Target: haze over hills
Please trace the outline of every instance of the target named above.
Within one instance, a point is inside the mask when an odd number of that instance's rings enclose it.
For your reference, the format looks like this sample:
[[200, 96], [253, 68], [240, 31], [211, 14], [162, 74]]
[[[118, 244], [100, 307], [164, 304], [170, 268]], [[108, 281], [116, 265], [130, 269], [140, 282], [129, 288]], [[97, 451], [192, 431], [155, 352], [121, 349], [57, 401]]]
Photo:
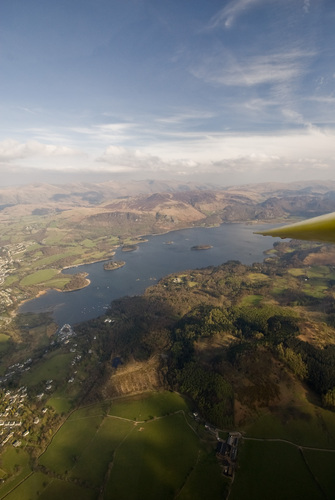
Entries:
[[80, 183], [64, 185], [36, 184], [24, 186], [19, 189], [10, 187], [0, 189], [0, 220], [11, 220], [16, 217], [27, 215], [47, 215], [58, 213], [68, 220], [87, 225], [112, 226], [116, 223], [140, 223], [139, 217], [144, 218], [154, 232], [166, 231], [185, 227], [190, 224], [203, 224], [210, 225], [228, 222], [263, 221], [284, 220], [290, 217], [307, 218], [335, 211], [335, 181], [300, 182], [294, 183], [269, 183], [219, 188], [209, 185], [199, 185], [195, 183], [184, 184], [173, 181], [161, 182], [149, 180], [125, 183], [110, 182], [99, 184]]

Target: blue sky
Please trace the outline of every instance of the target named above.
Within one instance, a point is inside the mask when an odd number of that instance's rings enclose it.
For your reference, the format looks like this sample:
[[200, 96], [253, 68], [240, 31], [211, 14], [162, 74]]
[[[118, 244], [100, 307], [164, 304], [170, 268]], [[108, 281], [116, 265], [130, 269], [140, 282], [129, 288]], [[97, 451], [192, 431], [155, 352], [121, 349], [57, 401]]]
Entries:
[[68, 179], [90, 180], [155, 178], [203, 181], [226, 185], [277, 180], [335, 179], [335, 4], [333, 0], [11, 0], [0, 0], [0, 185], [32, 181], [64, 182]]

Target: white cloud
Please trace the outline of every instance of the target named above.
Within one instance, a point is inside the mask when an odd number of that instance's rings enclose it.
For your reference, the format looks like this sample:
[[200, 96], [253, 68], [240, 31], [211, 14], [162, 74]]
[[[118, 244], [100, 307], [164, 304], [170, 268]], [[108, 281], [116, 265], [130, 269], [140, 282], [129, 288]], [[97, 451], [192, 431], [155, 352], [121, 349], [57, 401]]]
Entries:
[[162, 160], [158, 157], [153, 156], [137, 150], [129, 150], [123, 147], [112, 145], [105, 149], [103, 154], [96, 159], [96, 162], [108, 165], [108, 170], [120, 172], [125, 171], [130, 171], [145, 170], [143, 171], [159, 170], [162, 168], [163, 164]]
[[305, 128], [300, 130], [269, 133], [217, 133], [204, 135], [200, 138], [195, 133], [187, 138], [167, 142], [158, 142], [147, 148], [143, 148], [144, 153], [150, 153], [156, 157], [162, 158], [166, 162], [170, 162], [187, 159], [198, 164], [207, 165], [211, 162], [224, 161], [233, 161], [245, 158], [252, 162], [259, 161], [271, 161], [275, 158], [281, 159], [281, 161], [296, 162], [304, 151], [304, 158], [316, 158], [320, 161], [331, 161], [334, 165], [334, 155], [335, 131], [331, 129], [327, 130], [319, 130], [315, 128]]
[[49, 144], [44, 144], [34, 140], [28, 141], [25, 143], [20, 143], [17, 141], [12, 139], [8, 139], [0, 142], [0, 161], [9, 161], [34, 157], [46, 157], [71, 156], [80, 154], [79, 152], [71, 148], [64, 146], [60, 146]]
[[198, 165], [193, 159], [183, 159], [179, 157], [173, 159], [161, 157], [158, 155], [153, 155], [145, 149], [141, 150], [132, 150], [113, 145], [108, 147], [101, 156], [96, 159], [96, 162], [105, 164], [104, 170], [106, 170], [113, 172], [131, 172], [140, 171], [144, 173], [179, 173], [183, 172], [186, 168], [188, 170]]

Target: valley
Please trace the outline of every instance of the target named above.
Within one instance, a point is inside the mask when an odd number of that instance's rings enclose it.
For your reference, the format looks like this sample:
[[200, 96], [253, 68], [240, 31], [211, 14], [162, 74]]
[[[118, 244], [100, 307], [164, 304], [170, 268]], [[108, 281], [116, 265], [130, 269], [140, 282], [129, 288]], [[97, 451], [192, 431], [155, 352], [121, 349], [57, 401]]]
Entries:
[[[69, 208], [60, 213], [26, 214], [16, 220], [16, 205], [1, 210], [2, 273], [1, 330], [0, 340], [2, 397], [0, 472], [0, 498], [83, 498], [157, 498], [157, 491], [164, 498], [233, 498], [286, 498], [331, 498], [334, 487], [332, 474], [335, 464], [335, 319], [335, 248], [328, 244], [290, 241], [271, 244], [263, 262], [246, 265], [235, 260], [202, 269], [190, 269], [168, 275], [140, 295], [115, 299], [103, 315], [59, 330], [49, 312], [17, 314], [18, 303], [50, 288], [73, 290], [85, 285], [86, 276], [61, 274], [62, 268], [96, 260], [111, 260], [117, 247], [140, 244], [145, 234], [169, 231], [168, 227], [221, 224], [227, 216], [252, 223], [258, 220], [255, 214], [268, 193], [245, 187], [240, 209], [233, 209], [232, 195], [237, 205], [237, 192], [179, 192], [108, 201], [108, 206]], [[272, 186], [272, 207], [290, 207], [291, 212], [269, 211], [267, 221], [298, 217], [309, 211], [317, 211], [332, 199], [326, 187], [310, 186], [307, 195], [281, 186], [276, 192]], [[238, 431], [242, 437], [238, 447], [237, 466], [232, 477], [226, 475], [227, 458], [215, 455], [217, 439], [225, 441], [231, 431]], [[125, 478], [129, 466], [133, 472], [134, 482], [130, 485]], [[90, 468], [92, 457], [98, 457], [95, 468]], [[150, 489], [148, 477], [155, 479]]]

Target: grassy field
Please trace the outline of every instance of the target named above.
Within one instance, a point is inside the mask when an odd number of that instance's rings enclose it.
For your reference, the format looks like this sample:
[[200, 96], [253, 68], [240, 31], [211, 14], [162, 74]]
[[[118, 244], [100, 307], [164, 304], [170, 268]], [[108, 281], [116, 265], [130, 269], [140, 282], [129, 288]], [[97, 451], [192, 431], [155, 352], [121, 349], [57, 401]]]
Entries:
[[[131, 434], [131, 439], [127, 439], [119, 449], [116, 455], [114, 464], [106, 490], [106, 497], [110, 498], [127, 499], [133, 498], [144, 499], [155, 498], [168, 499], [173, 498], [184, 483], [196, 463], [199, 449], [199, 438], [187, 427], [183, 414], [176, 414], [149, 422], [133, 430]], [[127, 479], [131, 473], [132, 481]]]
[[243, 306], [247, 306], [252, 305], [250, 306], [255, 306], [259, 305], [262, 300], [263, 300], [263, 296], [261, 295], [252, 294], [250, 295], [244, 296], [240, 302], [240, 305]]
[[[183, 397], [171, 392], [151, 393], [131, 399], [105, 402], [80, 409], [72, 413], [54, 437], [46, 452], [39, 459], [40, 471], [32, 473], [25, 461], [21, 462], [25, 467], [25, 476], [18, 475], [17, 480], [9, 485], [6, 491], [8, 500], [42, 498], [47, 500], [60, 498], [64, 500], [76, 498], [87, 500], [102, 498], [108, 499], [127, 500], [173, 499], [177, 496], [182, 500], [193, 499], [198, 500], [210, 498], [214, 500], [224, 498], [228, 482], [221, 474], [214, 452], [214, 444], [209, 444], [199, 438], [187, 419], [185, 413], [189, 411], [188, 406]], [[16, 451], [12, 449], [0, 465], [4, 473], [14, 466]], [[4, 490], [0, 487], [0, 499]]]
[[314, 476], [320, 485], [321, 488], [324, 493], [326, 498], [334, 498], [335, 486], [335, 480], [334, 476], [335, 466], [335, 453], [323, 452], [308, 450], [304, 450], [303, 453], [308, 466]]
[[197, 462], [190, 474], [185, 484], [178, 495], [178, 500], [202, 500], [207, 498], [210, 499], [223, 499], [227, 496], [229, 485], [229, 481], [223, 479], [222, 474], [218, 475], [217, 460], [213, 455], [205, 453], [199, 453]]
[[52, 355], [48, 358], [44, 358], [42, 362], [34, 367], [21, 378], [21, 383], [28, 386], [35, 385], [41, 382], [46, 381], [51, 379], [55, 381], [63, 382], [69, 371], [70, 363], [73, 358], [73, 354], [69, 353], [65, 353], [63, 354], [56, 354]]
[[44, 283], [50, 280], [55, 277], [58, 273], [58, 271], [54, 269], [43, 269], [45, 270], [40, 270], [26, 276], [21, 280], [21, 285], [23, 286], [27, 286], [39, 284]]
[[[238, 467], [229, 500], [256, 499], [273, 500], [280, 499], [291, 500], [299, 498], [315, 500], [325, 498], [333, 498], [335, 489], [334, 473], [335, 467], [335, 452], [326, 450], [335, 450], [335, 413], [317, 406], [310, 401], [310, 394], [298, 383], [286, 389], [289, 399], [286, 405], [279, 406], [271, 411], [265, 410], [262, 415], [260, 410], [257, 417], [250, 425], [245, 425], [240, 429], [245, 437], [239, 449]], [[306, 447], [319, 448], [326, 451], [310, 450]]]
[[41, 499], [50, 500], [69, 499], [92, 500], [96, 498], [96, 493], [92, 491], [70, 482], [57, 479], [51, 478], [42, 473], [34, 473], [25, 481], [20, 485], [5, 498], [8, 500], [24, 500]]
[[315, 407], [311, 404], [305, 403], [301, 400], [301, 404], [294, 407], [287, 408], [286, 411], [282, 410], [276, 414], [263, 414], [252, 424], [243, 429], [246, 433], [247, 437], [266, 438], [276, 438], [291, 441], [299, 445], [323, 448], [335, 449], [335, 415], [333, 412], [320, 408]]
[[62, 393], [54, 392], [56, 393], [53, 393], [52, 397], [47, 400], [46, 405], [50, 406], [59, 414], [65, 414], [71, 410], [72, 404], [71, 400]]
[[239, 468], [231, 491], [230, 500], [239, 500], [243, 499], [254, 500], [294, 500], [298, 499], [311, 500], [320, 500], [325, 498], [317, 483], [313, 478], [309, 470], [299, 449], [286, 443], [274, 442], [267, 442], [245, 441], [241, 447], [239, 457]]
[[1, 469], [1, 476], [6, 478], [6, 482], [0, 488], [0, 498], [2, 498], [14, 488], [21, 483], [24, 479], [28, 477], [31, 472], [29, 461], [29, 457], [28, 453], [23, 450], [14, 449], [13, 447], [6, 449], [4, 453], [2, 453], [0, 465]]
[[66, 422], [57, 433], [48, 449], [40, 458], [39, 463], [57, 474], [66, 475], [72, 470], [78, 459], [87, 447], [87, 443], [93, 439], [103, 419], [103, 416], [90, 417], [66, 420]]
[[180, 410], [188, 411], [188, 407], [184, 399], [179, 396], [178, 394], [170, 392], [166, 392], [162, 393], [151, 393], [145, 397], [142, 396], [138, 398], [131, 398], [129, 401], [125, 400], [116, 400], [111, 406], [109, 413], [111, 415], [139, 421], [148, 420], [152, 418], [153, 416], [158, 417]]

